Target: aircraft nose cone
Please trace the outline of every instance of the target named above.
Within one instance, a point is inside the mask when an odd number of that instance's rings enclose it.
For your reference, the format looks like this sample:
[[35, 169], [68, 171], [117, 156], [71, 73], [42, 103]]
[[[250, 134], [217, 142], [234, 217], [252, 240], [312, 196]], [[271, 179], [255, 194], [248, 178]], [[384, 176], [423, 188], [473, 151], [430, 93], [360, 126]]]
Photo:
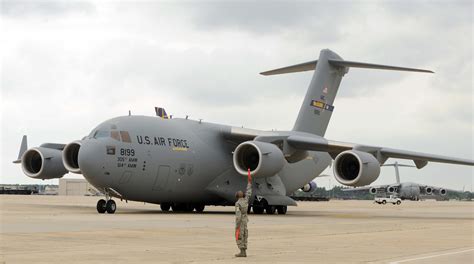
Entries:
[[85, 140], [82, 144], [78, 154], [78, 159], [79, 167], [81, 170], [84, 177], [89, 178], [93, 178], [101, 174], [103, 174], [105, 146], [96, 140]]

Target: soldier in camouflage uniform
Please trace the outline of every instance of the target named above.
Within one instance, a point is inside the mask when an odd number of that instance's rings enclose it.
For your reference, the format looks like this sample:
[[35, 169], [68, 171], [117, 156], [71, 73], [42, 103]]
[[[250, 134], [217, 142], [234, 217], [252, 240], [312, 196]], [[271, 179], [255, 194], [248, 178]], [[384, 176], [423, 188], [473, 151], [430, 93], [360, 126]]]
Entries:
[[249, 170], [248, 176], [248, 180], [247, 189], [245, 195], [241, 190], [236, 193], [237, 202], [235, 203], [236, 215], [236, 225], [235, 229], [236, 239], [237, 245], [241, 252], [235, 255], [237, 257], [246, 257], [247, 242], [248, 236], [248, 232], [247, 228], [248, 218], [247, 214], [248, 210], [248, 204], [252, 194], [252, 179]]

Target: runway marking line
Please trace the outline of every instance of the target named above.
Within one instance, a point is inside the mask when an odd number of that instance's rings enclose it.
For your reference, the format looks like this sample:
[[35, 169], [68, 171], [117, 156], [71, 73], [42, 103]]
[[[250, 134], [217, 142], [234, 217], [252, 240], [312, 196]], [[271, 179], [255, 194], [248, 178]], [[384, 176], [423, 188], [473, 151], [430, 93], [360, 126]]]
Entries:
[[451, 255], [468, 252], [470, 251], [474, 251], [474, 248], [471, 249], [454, 252], [451, 252], [439, 254], [427, 256], [415, 258], [401, 260], [399, 261], [390, 262], [390, 264], [396, 264], [400, 263], [413, 261], [417, 260], [433, 258], [441, 256]]

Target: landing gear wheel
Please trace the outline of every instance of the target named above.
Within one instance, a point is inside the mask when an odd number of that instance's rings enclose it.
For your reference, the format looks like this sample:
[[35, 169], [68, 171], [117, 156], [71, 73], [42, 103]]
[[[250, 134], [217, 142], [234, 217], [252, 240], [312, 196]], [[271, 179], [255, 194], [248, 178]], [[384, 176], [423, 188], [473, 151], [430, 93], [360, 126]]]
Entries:
[[267, 205], [265, 209], [266, 213], [270, 215], [271, 215], [275, 214], [276, 208], [275, 206], [271, 205]]
[[102, 214], [106, 212], [106, 201], [104, 199], [100, 199], [97, 203], [97, 206], [96, 206], [98, 213]]
[[194, 208], [195, 207], [191, 204], [184, 204], [183, 207], [184, 207], [184, 211], [187, 212], [193, 212]]
[[287, 206], [277, 206], [277, 209], [276, 207], [278, 214], [279, 214], [283, 215], [287, 213]]
[[170, 209], [171, 205], [168, 203], [162, 203], [161, 202], [160, 207], [163, 212], [168, 212]]
[[264, 211], [264, 207], [262, 206], [254, 206], [256, 205], [252, 206], [253, 212], [256, 214], [262, 214]]
[[108, 200], [106, 204], [106, 209], [107, 213], [112, 214], [114, 214], [116, 210], [116, 204], [114, 200]]
[[205, 207], [205, 205], [203, 204], [198, 204], [194, 206], [194, 208], [196, 212], [201, 213], [204, 211]]
[[173, 212], [182, 212], [183, 210], [182, 205], [180, 204], [175, 204], [171, 205], [171, 208]]

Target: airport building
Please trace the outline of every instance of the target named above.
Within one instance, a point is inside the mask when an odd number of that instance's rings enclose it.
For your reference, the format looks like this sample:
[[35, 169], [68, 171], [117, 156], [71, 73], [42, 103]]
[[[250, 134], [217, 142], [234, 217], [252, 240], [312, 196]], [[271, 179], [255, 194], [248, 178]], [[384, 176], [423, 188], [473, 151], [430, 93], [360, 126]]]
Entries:
[[59, 180], [59, 193], [57, 194], [64, 196], [92, 196], [100, 194], [100, 192], [96, 189], [84, 179], [74, 179], [62, 178], [60, 179]]

